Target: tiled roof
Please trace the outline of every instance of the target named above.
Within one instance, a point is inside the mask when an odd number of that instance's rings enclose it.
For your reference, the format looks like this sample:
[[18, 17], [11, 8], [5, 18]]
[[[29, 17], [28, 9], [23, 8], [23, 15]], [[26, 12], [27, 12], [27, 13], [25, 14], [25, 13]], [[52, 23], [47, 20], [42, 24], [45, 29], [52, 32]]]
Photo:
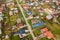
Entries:
[[44, 37], [45, 36], [50, 39], [50, 38], [54, 38], [53, 34], [49, 31], [48, 31], [44, 33]]

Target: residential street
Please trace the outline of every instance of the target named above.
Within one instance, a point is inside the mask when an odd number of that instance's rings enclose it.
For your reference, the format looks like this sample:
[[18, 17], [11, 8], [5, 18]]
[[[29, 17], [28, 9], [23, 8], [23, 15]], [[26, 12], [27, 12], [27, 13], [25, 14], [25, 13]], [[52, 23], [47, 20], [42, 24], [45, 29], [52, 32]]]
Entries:
[[16, 1], [21, 11], [26, 23], [31, 34], [33, 38], [33, 40], [35, 40], [35, 38], [31, 28], [28, 22], [27, 21], [27, 20], [23, 12], [23, 9], [17, 0]]

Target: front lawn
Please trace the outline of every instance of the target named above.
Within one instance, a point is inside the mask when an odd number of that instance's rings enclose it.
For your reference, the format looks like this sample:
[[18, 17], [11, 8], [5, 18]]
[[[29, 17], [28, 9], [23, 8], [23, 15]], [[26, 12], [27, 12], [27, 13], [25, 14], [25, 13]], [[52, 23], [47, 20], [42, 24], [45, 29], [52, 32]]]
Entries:
[[16, 36], [12, 36], [12, 40], [20, 40], [19, 36], [18, 35]]

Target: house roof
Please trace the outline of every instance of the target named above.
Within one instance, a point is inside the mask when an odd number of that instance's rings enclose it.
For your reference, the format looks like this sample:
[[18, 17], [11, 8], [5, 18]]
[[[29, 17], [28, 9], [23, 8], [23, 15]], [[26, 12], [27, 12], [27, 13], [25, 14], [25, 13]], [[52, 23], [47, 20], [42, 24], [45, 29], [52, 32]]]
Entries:
[[1, 8], [0, 8], [0, 12], [1, 14], [3, 9]]
[[24, 9], [29, 7], [28, 6], [27, 4], [23, 4], [22, 6]]
[[32, 25], [33, 28], [38, 27], [40, 27], [44, 25], [45, 23], [39, 20], [33, 20]]
[[50, 39], [55, 37], [53, 35], [50, 31], [48, 31], [44, 33], [44, 37], [45, 36]]
[[9, 11], [9, 14], [10, 16], [13, 15], [13, 11]]
[[31, 13], [32, 12], [28, 11], [27, 14], [30, 15]]
[[0, 5], [4, 7], [5, 5], [6, 4], [2, 4]]
[[36, 24], [38, 21], [39, 20], [31, 20], [32, 24]]
[[58, 17], [58, 14], [53, 14], [53, 16]]
[[48, 20], [52, 18], [52, 14], [51, 16], [50, 14], [46, 16], [46, 20], [47, 18]]
[[20, 31], [21, 36], [23, 34], [25, 34], [25, 30], [23, 29], [21, 30]]
[[24, 25], [22, 23], [18, 23], [17, 26], [18, 28]]
[[42, 31], [45, 32], [49, 30], [47, 28], [43, 28]]
[[16, 19], [17, 23], [21, 23], [21, 19], [19, 18]]
[[50, 38], [48, 39], [54, 38], [53, 34], [52, 34], [50, 30], [49, 32], [47, 28], [43, 28], [42, 30], [45, 37]]

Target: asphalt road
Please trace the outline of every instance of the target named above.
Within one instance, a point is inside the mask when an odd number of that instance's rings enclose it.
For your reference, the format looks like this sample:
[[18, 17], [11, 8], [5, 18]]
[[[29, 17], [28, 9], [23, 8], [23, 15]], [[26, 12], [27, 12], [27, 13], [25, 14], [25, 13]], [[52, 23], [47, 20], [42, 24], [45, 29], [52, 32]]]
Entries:
[[19, 8], [21, 11], [26, 23], [31, 34], [33, 38], [33, 40], [35, 40], [35, 37], [32, 31], [31, 27], [28, 22], [23, 12], [23, 7], [22, 9], [21, 4], [18, 4], [20, 3], [16, 0], [17, 3]]

